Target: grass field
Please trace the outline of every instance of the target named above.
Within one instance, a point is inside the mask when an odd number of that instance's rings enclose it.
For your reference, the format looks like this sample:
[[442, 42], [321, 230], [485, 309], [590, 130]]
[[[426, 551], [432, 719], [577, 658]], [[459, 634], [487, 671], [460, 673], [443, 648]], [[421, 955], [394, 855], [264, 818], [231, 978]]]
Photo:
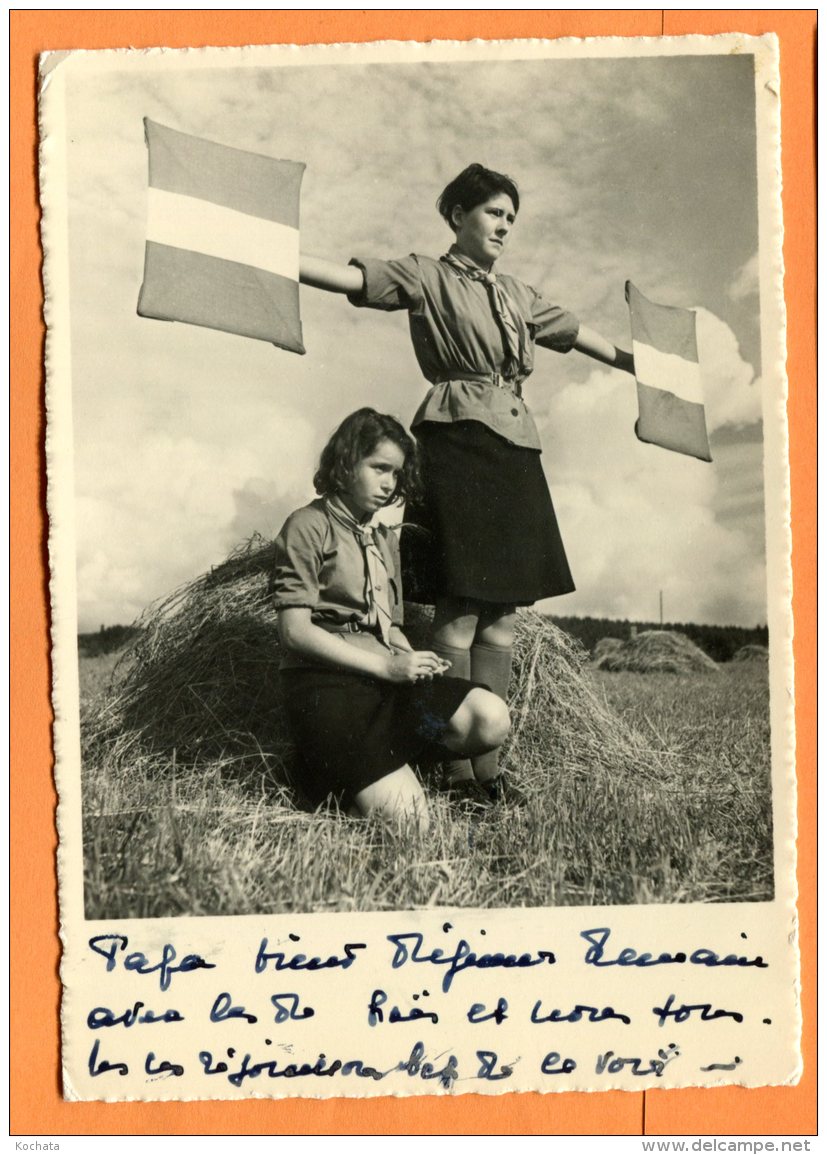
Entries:
[[[492, 810], [476, 820], [460, 815], [431, 787], [432, 827], [425, 837], [402, 836], [334, 811], [307, 813], [296, 808], [288, 788], [275, 783], [266, 750], [258, 770], [238, 775], [229, 756], [179, 764], [175, 758], [149, 754], [123, 738], [86, 751], [83, 787], [86, 914], [91, 918], [469, 907], [495, 907], [767, 900], [773, 895], [767, 668], [763, 663], [728, 663], [712, 676], [587, 672], [591, 687], [665, 770], [660, 779], [608, 774], [596, 757], [593, 772], [562, 749], [550, 765], [533, 763], [514, 768], [531, 801], [525, 809]], [[86, 713], [105, 695], [115, 658], [81, 658], [81, 695]]]

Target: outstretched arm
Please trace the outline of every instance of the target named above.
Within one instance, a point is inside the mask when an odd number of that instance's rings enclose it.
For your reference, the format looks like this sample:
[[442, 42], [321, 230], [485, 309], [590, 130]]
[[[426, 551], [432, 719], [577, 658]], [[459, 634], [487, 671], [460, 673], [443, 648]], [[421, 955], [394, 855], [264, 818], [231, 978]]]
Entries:
[[361, 269], [356, 266], [344, 265], [322, 258], [318, 258], [302, 253], [300, 257], [300, 269], [299, 276], [300, 282], [327, 291], [345, 294], [361, 292], [364, 284], [364, 277]]
[[573, 348], [603, 363], [623, 370], [634, 375], [634, 362], [632, 354], [615, 346], [593, 330], [585, 326], [581, 325]]

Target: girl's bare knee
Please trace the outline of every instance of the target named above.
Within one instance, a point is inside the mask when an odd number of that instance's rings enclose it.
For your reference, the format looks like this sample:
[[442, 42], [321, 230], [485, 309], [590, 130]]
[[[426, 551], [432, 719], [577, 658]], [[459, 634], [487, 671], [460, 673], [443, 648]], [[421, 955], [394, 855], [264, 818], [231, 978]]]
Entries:
[[429, 830], [430, 820], [426, 798], [420, 783], [409, 766], [404, 766], [380, 779], [357, 793], [354, 797], [354, 805], [364, 817], [376, 817], [386, 824], [396, 829], [405, 828], [424, 834]]
[[489, 691], [481, 691], [486, 697], [478, 703], [477, 730], [480, 740], [490, 748], [496, 748], [503, 744], [509, 733], [511, 724], [509, 710], [504, 700]]
[[450, 597], [439, 599], [435, 608], [432, 635], [433, 641], [461, 649], [469, 649], [473, 642], [477, 628], [479, 612], [477, 604], [466, 599]]
[[480, 616], [475, 640], [493, 646], [508, 648], [513, 644], [514, 634], [516, 623], [516, 612], [512, 606], [501, 606]]
[[441, 741], [455, 752], [468, 755], [480, 754], [500, 746], [505, 740], [510, 729], [510, 714], [505, 702], [490, 691], [476, 686], [469, 693], [460, 707], [453, 716]]

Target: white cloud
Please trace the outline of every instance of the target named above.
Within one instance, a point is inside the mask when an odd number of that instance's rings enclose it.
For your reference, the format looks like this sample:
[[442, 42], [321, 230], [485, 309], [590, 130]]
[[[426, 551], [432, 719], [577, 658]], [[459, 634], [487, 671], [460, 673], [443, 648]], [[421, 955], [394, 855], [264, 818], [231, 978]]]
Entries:
[[[259, 342], [135, 317], [144, 243], [146, 157], [141, 119], [146, 114], [180, 130], [307, 163], [302, 196], [302, 247], [331, 258], [441, 251], [449, 237], [433, 206], [443, 184], [472, 159], [515, 175], [525, 196], [507, 268], [573, 309], [613, 340], [629, 339], [622, 283], [629, 276], [656, 300], [717, 302], [737, 301], [748, 265], [725, 293], [728, 272], [756, 247], [750, 205], [736, 195], [755, 166], [748, 148], [733, 159], [732, 136], [720, 133], [719, 107], [728, 107], [728, 123], [751, 140], [752, 79], [744, 61], [694, 58], [522, 62], [421, 68], [360, 66], [187, 70], [178, 57], [175, 70], [121, 71], [75, 87], [70, 103], [73, 390], [81, 620], [92, 626], [133, 618], [145, 603], [215, 562], [251, 530], [274, 531], [288, 509], [308, 499], [315, 455], [330, 430], [350, 410], [367, 403], [409, 420], [424, 390], [407, 336], [407, 317], [358, 312], [337, 296], [301, 291], [307, 357], [291, 357]], [[708, 620], [729, 614], [725, 581], [713, 563], [749, 576], [761, 563], [732, 513], [724, 527], [717, 513], [741, 508], [749, 496], [727, 497], [725, 472], [635, 442], [632, 380], [597, 369], [579, 386], [591, 366], [576, 356], [551, 362], [543, 355], [526, 393], [544, 425], [547, 464], [580, 589], [573, 602], [583, 611], [650, 614], [651, 586], [664, 581], [689, 612]], [[759, 389], [728, 325], [700, 310], [699, 331], [711, 429], [747, 423], [759, 416]], [[758, 579], [745, 576], [735, 595], [759, 604]], [[541, 382], [556, 378], [562, 388], [549, 402]]]
[[[225, 438], [211, 441], [165, 432], [146, 432], [129, 442], [103, 443], [86, 456], [77, 480], [77, 517], [79, 620], [81, 629], [133, 619], [150, 601], [220, 561], [232, 547], [255, 530], [273, 536], [286, 513], [305, 499], [314, 456], [314, 430], [303, 418], [246, 421], [243, 430], [228, 412]], [[260, 501], [251, 508], [239, 495], [257, 494]]]
[[[596, 367], [584, 384], [569, 384], [541, 405], [545, 465], [577, 589], [576, 593], [544, 604], [550, 612], [604, 615], [652, 620], [657, 618], [659, 591], [663, 591], [667, 620], [752, 624], [766, 619], [765, 571], [760, 536], [732, 517], [733, 507], [746, 504], [743, 470], [730, 468], [730, 457], [741, 454], [739, 445], [716, 448], [712, 465], [638, 442], [633, 431], [637, 410], [634, 381], [625, 375]], [[759, 392], [750, 368], [741, 360], [734, 337], [723, 322], [707, 313], [699, 327], [704, 333], [703, 349], [710, 354], [708, 393], [711, 428], [752, 415]], [[752, 507], [761, 502], [760, 467], [750, 474]]]
[[711, 432], [725, 425], [745, 425], [761, 420], [761, 383], [755, 378], [753, 368], [741, 356], [736, 336], [725, 322], [704, 309], [697, 309], [697, 331], [698, 351], [703, 380], [705, 405], [708, 428]]
[[730, 299], [737, 302], [758, 294], [759, 286], [759, 258], [757, 252], [739, 269], [726, 291]]

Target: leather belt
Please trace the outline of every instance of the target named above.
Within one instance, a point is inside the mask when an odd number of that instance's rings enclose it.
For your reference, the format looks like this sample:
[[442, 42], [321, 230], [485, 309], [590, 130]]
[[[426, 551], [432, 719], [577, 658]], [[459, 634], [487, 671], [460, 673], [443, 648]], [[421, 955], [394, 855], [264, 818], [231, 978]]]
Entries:
[[326, 632], [337, 633], [367, 633], [372, 634], [378, 637], [377, 630], [373, 627], [356, 622], [345, 622], [337, 624], [326, 624], [318, 623]]
[[497, 388], [510, 392], [519, 398], [522, 398], [521, 381], [507, 378], [498, 373], [479, 373], [459, 371], [455, 374], [437, 380], [433, 384], [449, 384], [453, 382], [466, 382], [490, 384]]

